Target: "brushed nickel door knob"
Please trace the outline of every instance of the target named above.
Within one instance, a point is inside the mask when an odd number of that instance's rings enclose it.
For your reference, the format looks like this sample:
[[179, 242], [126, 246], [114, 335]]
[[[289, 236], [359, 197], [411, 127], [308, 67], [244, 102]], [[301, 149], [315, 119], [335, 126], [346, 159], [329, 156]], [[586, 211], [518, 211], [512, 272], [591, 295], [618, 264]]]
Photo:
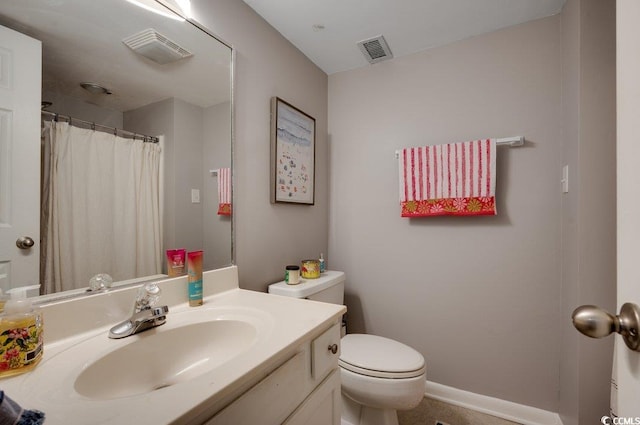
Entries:
[[574, 310], [572, 316], [572, 320], [575, 328], [585, 335], [594, 338], [601, 338], [615, 332], [620, 334], [628, 348], [634, 351], [640, 351], [640, 307], [632, 303], [625, 303], [621, 308], [619, 315], [615, 316], [596, 306], [590, 305], [583, 305]]
[[16, 240], [16, 246], [21, 249], [29, 249], [34, 246], [35, 242], [34, 241], [31, 237], [25, 236], [21, 237]]

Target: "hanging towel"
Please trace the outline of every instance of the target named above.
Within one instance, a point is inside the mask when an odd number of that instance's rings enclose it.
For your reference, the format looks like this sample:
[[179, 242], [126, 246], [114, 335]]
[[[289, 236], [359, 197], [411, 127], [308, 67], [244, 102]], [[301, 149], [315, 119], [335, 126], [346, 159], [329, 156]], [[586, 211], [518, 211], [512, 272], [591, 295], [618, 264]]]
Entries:
[[497, 215], [495, 204], [495, 192], [496, 144], [494, 139], [487, 139], [465, 142], [430, 146], [406, 148], [399, 151], [399, 170], [401, 217], [421, 217], [443, 215]]
[[217, 214], [225, 216], [231, 216], [231, 168], [220, 168], [217, 173], [218, 179], [218, 203], [219, 205]]

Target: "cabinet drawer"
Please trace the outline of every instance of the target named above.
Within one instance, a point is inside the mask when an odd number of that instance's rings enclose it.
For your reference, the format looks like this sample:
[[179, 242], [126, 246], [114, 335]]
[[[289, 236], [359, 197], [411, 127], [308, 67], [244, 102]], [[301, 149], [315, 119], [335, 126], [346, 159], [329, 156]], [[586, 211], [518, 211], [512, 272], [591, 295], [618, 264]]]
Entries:
[[312, 377], [316, 380], [321, 379], [331, 370], [337, 367], [340, 353], [340, 324], [335, 324], [321, 335], [312, 341], [311, 348]]

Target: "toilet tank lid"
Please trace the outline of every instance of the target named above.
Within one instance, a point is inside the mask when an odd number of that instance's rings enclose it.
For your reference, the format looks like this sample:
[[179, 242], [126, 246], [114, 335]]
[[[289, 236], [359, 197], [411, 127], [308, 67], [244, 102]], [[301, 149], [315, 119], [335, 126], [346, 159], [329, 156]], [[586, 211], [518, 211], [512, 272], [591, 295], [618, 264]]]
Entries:
[[414, 376], [424, 373], [425, 367], [425, 361], [423, 356], [413, 348], [394, 340], [380, 336], [364, 334], [347, 334], [341, 340], [341, 351], [339, 360], [342, 366], [350, 370], [349, 364], [363, 370], [358, 372], [376, 377], [375, 374], [366, 372], [366, 371], [396, 374], [408, 374]]
[[310, 279], [301, 279], [301, 283], [294, 285], [290, 285], [283, 281], [271, 284], [268, 288], [268, 292], [272, 294], [300, 298], [306, 298], [328, 288], [345, 281], [345, 273], [341, 271], [335, 271], [329, 270], [321, 274], [320, 278]]

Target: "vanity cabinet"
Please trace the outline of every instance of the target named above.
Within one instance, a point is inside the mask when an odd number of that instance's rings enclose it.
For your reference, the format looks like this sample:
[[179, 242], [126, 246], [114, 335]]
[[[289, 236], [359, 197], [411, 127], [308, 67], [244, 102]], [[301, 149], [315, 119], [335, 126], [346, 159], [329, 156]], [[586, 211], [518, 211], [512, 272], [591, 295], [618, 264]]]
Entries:
[[323, 425], [340, 425], [340, 381], [338, 365], [340, 337], [340, 325], [336, 323], [320, 335], [304, 342], [293, 351], [293, 355], [282, 364], [206, 422], [207, 425], [248, 425], [252, 424], [269, 425]]
[[[186, 291], [188, 277], [182, 276], [158, 282], [170, 311], [164, 325], [124, 339], [110, 339], [107, 334], [115, 319], [128, 313], [138, 291], [136, 285], [40, 306], [47, 325], [44, 358], [32, 372], [2, 379], [2, 390], [21, 406], [46, 412], [46, 425], [84, 425], [99, 422], [104, 425], [142, 424], [203, 425], [255, 425], [340, 424], [341, 403], [339, 366], [340, 322], [346, 306], [272, 295], [238, 288], [237, 266], [203, 273], [204, 304], [197, 308], [189, 307]], [[98, 374], [97, 379], [88, 379], [85, 374], [90, 367]]]

